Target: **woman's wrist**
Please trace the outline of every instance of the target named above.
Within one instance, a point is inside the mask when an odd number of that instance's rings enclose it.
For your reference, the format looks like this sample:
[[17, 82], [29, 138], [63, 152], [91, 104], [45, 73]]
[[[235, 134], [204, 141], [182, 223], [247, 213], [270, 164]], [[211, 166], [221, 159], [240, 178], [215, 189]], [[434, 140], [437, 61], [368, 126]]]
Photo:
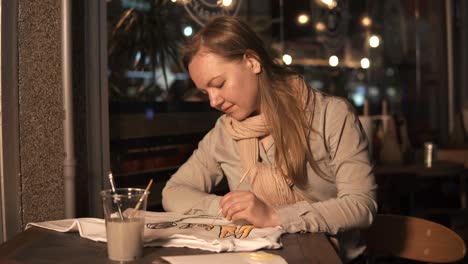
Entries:
[[281, 223], [280, 218], [277, 211], [273, 208], [271, 208], [270, 219], [268, 226], [275, 227], [275, 226], [279, 226]]

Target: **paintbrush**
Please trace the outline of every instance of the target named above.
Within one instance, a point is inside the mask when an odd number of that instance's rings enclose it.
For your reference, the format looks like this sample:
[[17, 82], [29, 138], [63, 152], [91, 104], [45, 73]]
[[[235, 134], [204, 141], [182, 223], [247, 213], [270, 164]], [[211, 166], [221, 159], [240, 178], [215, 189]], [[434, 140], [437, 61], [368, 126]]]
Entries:
[[140, 198], [134, 209], [130, 215], [129, 218], [133, 218], [137, 212], [138, 212], [139, 208], [147, 195], [148, 195], [148, 192], [153, 182], [153, 179], [151, 179], [146, 188], [143, 194]]
[[[114, 181], [112, 172], [109, 170], [108, 176], [112, 192], [112, 194], [116, 194], [116, 190]], [[119, 216], [122, 221], [124, 220], [123, 214], [121, 210], [120, 202], [117, 200], [115, 200], [116, 205], [117, 204]]]
[[[234, 191], [238, 190], [238, 189], [248, 174], [250, 170], [253, 166], [254, 165], [251, 165], [248, 170], [244, 173], [235, 189], [234, 190]], [[215, 224], [214, 223], [220, 215], [222, 213], [222, 209], [221, 207], [217, 215], [216, 214], [216, 218], [213, 221], [211, 225]]]

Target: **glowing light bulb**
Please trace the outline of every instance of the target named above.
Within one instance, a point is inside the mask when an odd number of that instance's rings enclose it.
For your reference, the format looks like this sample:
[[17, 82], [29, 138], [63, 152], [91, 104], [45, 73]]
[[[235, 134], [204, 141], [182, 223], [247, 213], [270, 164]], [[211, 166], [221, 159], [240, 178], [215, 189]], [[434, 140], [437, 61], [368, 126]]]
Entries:
[[318, 32], [322, 32], [325, 31], [326, 27], [324, 23], [322, 22], [318, 22], [315, 24], [315, 28]]
[[361, 62], [361, 67], [364, 69], [366, 69], [370, 67], [370, 62], [368, 58], [363, 58], [362, 60], [361, 58], [360, 64]]
[[333, 67], [336, 67], [339, 63], [339, 58], [335, 55], [333, 55], [329, 57], [329, 65]]
[[171, 2], [175, 3], [176, 2], [178, 1], [176, 0], [171, 0]]
[[392, 86], [389, 86], [387, 89], [386, 94], [391, 98], [392, 98], [396, 97], [397, 93], [396, 88]]
[[321, 3], [330, 9], [332, 9], [336, 7], [337, 5], [337, 1], [335, 0], [320, 0]]
[[300, 14], [297, 18], [298, 23], [301, 24], [305, 24], [309, 22], [309, 16], [305, 14]]
[[292, 57], [288, 54], [284, 54], [282, 57], [283, 62], [287, 65], [290, 65], [292, 62]]
[[373, 48], [375, 48], [379, 46], [380, 44], [380, 38], [378, 36], [374, 35], [370, 37], [369, 40], [369, 45]]
[[363, 94], [355, 93], [357, 94], [352, 95], [352, 100], [353, 100], [355, 105], [358, 106], [362, 106], [364, 104], [365, 98]]
[[231, 6], [233, 1], [231, 0], [222, 0], [222, 5], [226, 7], [227, 7]]
[[370, 87], [368, 92], [369, 96], [374, 98], [378, 97], [380, 93], [378, 88], [374, 86], [373, 86], [371, 87]]
[[366, 16], [364, 16], [363, 18], [362, 16], [361, 23], [364, 27], [368, 27], [372, 25], [372, 19], [370, 17]]
[[183, 34], [188, 37], [189, 35], [190, 37], [193, 33], [193, 28], [190, 26], [186, 26], [183, 31]]

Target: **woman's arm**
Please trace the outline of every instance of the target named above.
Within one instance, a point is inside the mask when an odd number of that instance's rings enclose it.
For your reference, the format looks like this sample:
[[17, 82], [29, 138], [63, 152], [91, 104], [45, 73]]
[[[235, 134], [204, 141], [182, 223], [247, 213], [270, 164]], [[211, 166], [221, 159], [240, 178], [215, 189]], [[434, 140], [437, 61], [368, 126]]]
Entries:
[[163, 206], [166, 211], [171, 211], [189, 214], [197, 214], [202, 213], [216, 215], [219, 210], [219, 203], [222, 197], [217, 196], [209, 193], [215, 185], [219, 183], [223, 177], [223, 173], [214, 157], [214, 151], [219, 131], [219, 125], [220, 119], [215, 126], [200, 142], [199, 145], [187, 162], [182, 165], [178, 170], [168, 181], [162, 192], [162, 200]]
[[280, 208], [277, 211], [282, 226], [288, 232], [308, 231], [313, 232], [325, 232], [331, 234], [351, 229], [368, 227], [372, 222], [377, 211], [376, 194], [376, 185], [368, 155], [368, 142], [351, 105], [342, 99], [332, 98], [326, 107], [322, 109], [324, 117], [323, 133], [328, 149], [330, 161], [330, 171], [334, 174], [337, 194], [337, 198], [314, 203], [302, 202]]

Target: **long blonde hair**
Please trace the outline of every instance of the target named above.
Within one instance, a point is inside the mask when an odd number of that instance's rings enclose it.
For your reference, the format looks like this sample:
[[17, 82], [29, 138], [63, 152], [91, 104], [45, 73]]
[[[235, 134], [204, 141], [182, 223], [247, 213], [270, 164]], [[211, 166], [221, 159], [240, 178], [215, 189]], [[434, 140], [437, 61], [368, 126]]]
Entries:
[[275, 62], [266, 49], [263, 42], [247, 24], [237, 18], [229, 17], [217, 17], [212, 20], [192, 37], [191, 41], [183, 49], [183, 62], [186, 67], [201, 48], [231, 61], [239, 60], [245, 54], [255, 57], [261, 64], [262, 70], [259, 76], [260, 111], [264, 117], [276, 146], [275, 161], [279, 168], [285, 168], [286, 171], [281, 171], [299, 187], [305, 186], [307, 179], [307, 161], [320, 176], [322, 174], [313, 158], [309, 142], [309, 137], [313, 115], [306, 115], [306, 108], [311, 107], [309, 101], [314, 98], [312, 90], [306, 86], [305, 98], [298, 97], [298, 90], [291, 85], [291, 80], [300, 75]]

